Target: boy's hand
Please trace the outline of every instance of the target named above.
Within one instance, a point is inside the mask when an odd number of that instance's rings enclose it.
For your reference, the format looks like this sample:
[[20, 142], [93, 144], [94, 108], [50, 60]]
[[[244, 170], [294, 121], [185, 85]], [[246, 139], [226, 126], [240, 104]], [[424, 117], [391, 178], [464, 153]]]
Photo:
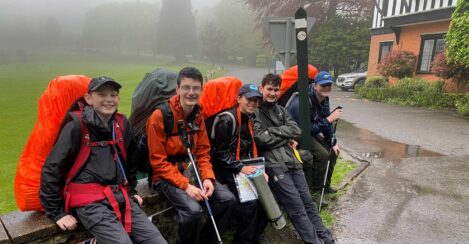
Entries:
[[211, 180], [210, 179], [206, 179], [203, 181], [203, 185], [206, 198], [208, 198], [213, 195], [214, 190], [214, 186]]
[[340, 153], [340, 149], [338, 145], [339, 144], [335, 144], [332, 148], [332, 149], [336, 156], [338, 156]]
[[200, 189], [190, 184], [188, 184], [185, 190], [186, 193], [193, 199], [197, 201], [201, 201], [205, 199], [207, 199], [205, 195]]
[[296, 140], [290, 139], [289, 140], [288, 144], [291, 148], [296, 149], [297, 149], [298, 142]]
[[143, 201], [143, 199], [138, 195], [133, 195], [134, 199], [137, 200], [138, 205], [141, 207], [142, 207]]
[[339, 119], [340, 119], [341, 115], [343, 110], [341, 109], [337, 109], [333, 111], [327, 118], [327, 120], [331, 123]]
[[61, 229], [65, 231], [66, 230], [73, 230], [77, 227], [77, 223], [78, 223], [75, 217], [71, 215], [68, 214], [56, 221], [56, 223]]
[[243, 166], [240, 172], [246, 174], [246, 175], [253, 174], [256, 172], [257, 168], [256, 166]]

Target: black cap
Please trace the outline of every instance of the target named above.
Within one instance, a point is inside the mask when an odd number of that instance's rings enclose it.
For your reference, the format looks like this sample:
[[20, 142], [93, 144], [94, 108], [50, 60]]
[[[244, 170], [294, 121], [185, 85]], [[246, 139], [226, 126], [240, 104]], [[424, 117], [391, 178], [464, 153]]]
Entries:
[[96, 91], [97, 90], [102, 86], [105, 84], [108, 84], [112, 86], [117, 89], [118, 91], [121, 87], [122, 86], [113, 79], [109, 77], [103, 76], [99, 76], [101, 77], [96, 77], [92, 79], [91, 80], [88, 87], [88, 92]]
[[257, 97], [262, 98], [262, 96], [257, 86], [253, 84], [249, 83], [246, 83], [239, 89], [238, 94], [240, 96], [244, 95], [247, 98]]

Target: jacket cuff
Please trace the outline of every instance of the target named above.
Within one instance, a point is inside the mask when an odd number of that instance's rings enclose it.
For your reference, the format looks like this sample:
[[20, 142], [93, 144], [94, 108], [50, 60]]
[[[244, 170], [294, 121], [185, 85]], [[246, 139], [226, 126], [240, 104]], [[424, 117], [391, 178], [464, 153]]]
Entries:
[[57, 215], [56, 216], [51, 218], [54, 222], [55, 223], [60, 219], [65, 216], [69, 214], [68, 213], [62, 212], [61, 214]]
[[232, 168], [234, 173], [237, 174], [239, 174], [244, 166], [241, 162], [238, 161], [234, 167]]
[[189, 184], [189, 180], [188, 179], [184, 177], [185, 178], [177, 183], [179, 184], [175, 185], [182, 190], [185, 191], [185, 190]]

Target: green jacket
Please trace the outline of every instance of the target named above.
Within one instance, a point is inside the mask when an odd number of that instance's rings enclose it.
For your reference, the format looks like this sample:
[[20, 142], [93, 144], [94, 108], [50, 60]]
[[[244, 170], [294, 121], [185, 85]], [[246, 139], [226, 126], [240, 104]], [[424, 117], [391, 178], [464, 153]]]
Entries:
[[259, 156], [265, 157], [266, 163], [266, 167], [270, 168], [277, 167], [281, 167], [285, 172], [289, 169], [302, 167], [300, 163], [294, 155], [293, 149], [288, 144], [290, 139], [298, 140], [301, 133], [301, 130], [297, 124], [288, 113], [286, 109], [276, 104], [271, 104], [263, 102], [256, 112], [256, 118], [254, 121], [253, 125], [255, 141], [259, 152]]

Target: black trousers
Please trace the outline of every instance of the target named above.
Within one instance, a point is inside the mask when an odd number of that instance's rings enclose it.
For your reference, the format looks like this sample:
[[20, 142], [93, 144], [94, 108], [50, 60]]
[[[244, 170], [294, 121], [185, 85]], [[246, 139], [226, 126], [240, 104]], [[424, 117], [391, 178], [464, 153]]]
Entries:
[[337, 159], [337, 155], [333, 152], [332, 153], [330, 147], [322, 137], [313, 137], [312, 142], [312, 149], [311, 151], [314, 157], [312, 169], [312, 191], [318, 191], [322, 189], [324, 182], [324, 177], [326, 173], [327, 164], [330, 159], [329, 169], [327, 173], [326, 187], [330, 185], [332, 176]]
[[305, 243], [313, 244], [332, 243], [329, 239], [333, 240], [330, 231], [325, 228], [317, 210], [314, 205], [307, 183], [304, 173], [302, 169], [291, 169], [285, 172], [280, 168], [267, 168], [266, 172], [269, 176], [269, 184], [279, 203], [287, 213], [295, 228]]
[[[120, 223], [108, 200], [93, 203], [86, 206], [75, 209], [77, 216], [86, 229], [94, 236], [98, 243], [103, 244], [107, 244], [120, 243], [124, 244], [137, 243], [144, 243], [148, 244], [152, 243], [163, 244], [167, 243], [159, 231], [153, 223], [151, 223], [146, 215], [136, 202], [130, 199], [131, 205], [131, 216], [132, 220], [131, 227], [131, 232], [130, 237], [126, 232], [121, 222]], [[122, 214], [124, 214], [125, 208], [125, 202], [123, 194], [120, 192], [116, 192], [115, 196], [121, 210]]]
[[[202, 202], [198, 202], [188, 196], [186, 192], [164, 180], [160, 180], [155, 184], [156, 189], [166, 196], [168, 200], [176, 210], [177, 214], [178, 230], [178, 236], [177, 243], [217, 243], [217, 237], [210, 219], [209, 217], [202, 230], [201, 229], [201, 219], [203, 212], [202, 205], [206, 205]], [[224, 232], [230, 221], [235, 210], [236, 205], [236, 201], [234, 196], [226, 186], [216, 181], [214, 185], [215, 189], [209, 200], [210, 206], [220, 235]]]
[[263, 236], [263, 234], [268, 222], [267, 217], [264, 210], [261, 205], [259, 200], [254, 200], [242, 203], [240, 201], [238, 191], [233, 177], [226, 181], [229, 188], [231, 192], [235, 195], [237, 202], [237, 209], [235, 217], [236, 221], [236, 229], [233, 243], [238, 244], [244, 243], [248, 243], [253, 244], [260, 243], [260, 240]]

